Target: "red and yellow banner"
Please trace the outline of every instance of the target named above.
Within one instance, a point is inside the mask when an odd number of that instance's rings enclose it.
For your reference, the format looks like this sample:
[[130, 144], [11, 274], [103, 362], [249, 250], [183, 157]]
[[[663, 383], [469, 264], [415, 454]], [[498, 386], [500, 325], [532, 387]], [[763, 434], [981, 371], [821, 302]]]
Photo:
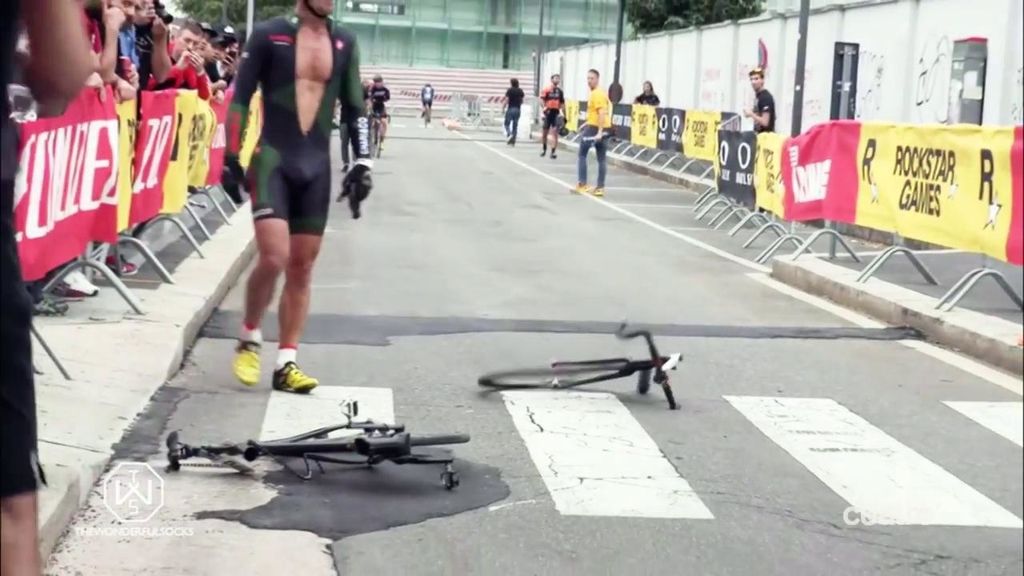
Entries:
[[756, 158], [754, 172], [755, 189], [756, 193], [755, 198], [757, 207], [785, 218], [783, 195], [785, 189], [782, 180], [781, 164], [782, 160], [781, 154], [785, 138], [775, 133], [762, 133], [757, 135]]
[[80, 256], [90, 241], [116, 242], [118, 211], [118, 181], [119, 125], [112, 92], [108, 90], [103, 102], [94, 88], [82, 92], [68, 107], [63, 116], [24, 123], [19, 126], [19, 171], [15, 185], [14, 223], [19, 254], [24, 280], [38, 280], [55, 267]]
[[[140, 101], [117, 103], [109, 88], [102, 102], [95, 89], [86, 89], [70, 104], [63, 116], [19, 123], [19, 167], [15, 195], [15, 227], [23, 278], [34, 281], [84, 252], [89, 242], [114, 243], [119, 232], [163, 213], [181, 211], [190, 185], [200, 187], [219, 183], [224, 151], [224, 122], [228, 104], [209, 104], [190, 91], [144, 91], [139, 94]], [[250, 156], [261, 133], [262, 110], [257, 108], [252, 114], [245, 141]], [[253, 103], [259, 106], [258, 94]]]
[[163, 179], [163, 201], [161, 213], [176, 214], [182, 211], [187, 200], [189, 180], [189, 171], [192, 152], [193, 121], [199, 106], [198, 94], [194, 91], [178, 91], [176, 95], [174, 104], [175, 110], [175, 117], [174, 138], [170, 160]]
[[880, 124], [864, 124], [857, 155], [859, 184], [856, 224], [871, 228], [898, 233], [905, 237], [933, 244], [986, 254], [1002, 260], [1008, 260], [1007, 241], [1010, 233], [1014, 202], [1014, 173], [1011, 154], [1015, 139], [1013, 129], [963, 125], [938, 127]]
[[136, 101], [126, 101], [116, 105], [116, 110], [119, 126], [118, 175], [118, 202], [116, 231], [120, 232], [128, 228], [130, 224], [130, 210], [132, 202], [134, 178], [134, 149], [136, 142], [137, 111], [138, 107]]
[[631, 110], [631, 136], [630, 140], [633, 145], [647, 147], [653, 149], [657, 148], [658, 122], [656, 111], [656, 107], [645, 105], [632, 105]]
[[[778, 155], [773, 148], [781, 143], [778, 136], [759, 135], [755, 183], [758, 205], [793, 221], [826, 219], [887, 232], [927, 243], [981, 254], [1019, 265], [1024, 261], [1024, 127], [946, 126], [926, 126], [838, 121], [816, 126], [800, 136], [785, 140]], [[782, 200], [771, 180], [774, 161], [781, 161]]]
[[713, 112], [697, 110], [687, 110], [684, 119], [683, 142], [683, 153], [689, 157], [715, 163], [718, 155], [718, 125], [721, 120], [721, 112]]
[[567, 99], [565, 102], [565, 109], [566, 127], [570, 132], [574, 132], [578, 131], [579, 127], [580, 103], [578, 100], [573, 100]]
[[224, 157], [226, 149], [226, 136], [225, 127], [228, 108], [233, 94], [230, 90], [221, 104], [214, 103], [212, 107], [215, 117], [215, 124], [212, 141], [210, 146], [206, 184], [210, 186], [219, 184], [224, 163]]
[[210, 103], [199, 99], [189, 136], [189, 186], [198, 188], [206, 186], [210, 164], [210, 154], [217, 123], [217, 117]]
[[138, 126], [134, 156], [134, 185], [129, 222], [133, 226], [150, 219], [159, 214], [164, 203], [163, 193], [165, 176], [171, 159], [176, 123], [175, 103], [177, 94], [173, 91], [155, 92], [144, 91], [140, 93], [142, 114], [138, 121]]

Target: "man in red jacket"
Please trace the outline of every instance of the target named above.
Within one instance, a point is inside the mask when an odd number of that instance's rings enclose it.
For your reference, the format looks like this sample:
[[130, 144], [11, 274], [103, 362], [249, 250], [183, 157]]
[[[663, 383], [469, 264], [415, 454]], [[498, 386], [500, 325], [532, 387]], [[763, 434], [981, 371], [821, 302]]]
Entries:
[[179, 36], [174, 44], [172, 58], [175, 63], [166, 80], [161, 83], [157, 83], [154, 78], [150, 80], [149, 90], [174, 89], [183, 89], [196, 90], [200, 98], [209, 101], [211, 94], [210, 83], [205, 71], [204, 60], [198, 51], [201, 44], [205, 39], [203, 31], [197, 23], [190, 21], [183, 27]]

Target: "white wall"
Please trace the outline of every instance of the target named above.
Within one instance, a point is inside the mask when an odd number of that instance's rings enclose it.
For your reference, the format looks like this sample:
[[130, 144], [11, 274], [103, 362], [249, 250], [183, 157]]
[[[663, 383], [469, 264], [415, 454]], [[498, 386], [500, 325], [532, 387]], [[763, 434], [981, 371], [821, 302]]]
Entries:
[[[850, 42], [860, 44], [857, 103], [858, 119], [923, 123], [946, 123], [949, 119], [948, 100], [953, 42], [966, 37], [985, 37], [989, 43], [983, 121], [987, 124], [1021, 123], [1024, 112], [1024, 11], [1021, 0], [871, 0], [857, 4], [825, 7], [813, 11], [809, 21], [804, 101], [803, 130], [830, 117], [834, 42]], [[623, 43], [621, 73], [625, 101], [631, 101], [645, 80], [652, 81], [664, 105], [685, 109], [700, 108], [739, 112], [753, 101], [746, 72], [759, 63], [760, 45], [767, 53], [767, 87], [775, 95], [778, 111], [777, 130], [786, 133], [791, 127], [799, 18], [794, 11], [750, 20], [645, 37]], [[586, 94], [585, 73], [590, 67], [600, 70], [605, 87], [612, 81], [614, 60], [614, 43], [602, 43], [562, 49], [564, 82], [568, 98], [581, 98]]]

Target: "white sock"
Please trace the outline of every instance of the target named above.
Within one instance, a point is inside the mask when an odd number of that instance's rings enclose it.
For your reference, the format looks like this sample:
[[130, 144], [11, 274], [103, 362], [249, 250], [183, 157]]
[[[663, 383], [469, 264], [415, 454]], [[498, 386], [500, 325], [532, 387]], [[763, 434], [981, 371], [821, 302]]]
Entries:
[[240, 339], [244, 342], [254, 342], [262, 345], [262, 334], [260, 328], [250, 329], [243, 323], [240, 333]]
[[297, 354], [297, 349], [293, 348], [280, 348], [278, 351], [276, 369], [280, 370], [289, 362], [296, 362]]

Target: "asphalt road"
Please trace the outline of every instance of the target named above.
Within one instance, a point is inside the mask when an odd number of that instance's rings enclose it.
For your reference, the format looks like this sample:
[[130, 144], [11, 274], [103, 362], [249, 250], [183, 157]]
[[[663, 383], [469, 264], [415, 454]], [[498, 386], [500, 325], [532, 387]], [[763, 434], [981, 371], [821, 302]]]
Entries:
[[[573, 575], [1021, 574], [1024, 569], [1024, 454], [1021, 447], [1021, 397], [1012, 382], [963, 359], [774, 284], [724, 235], [699, 229], [688, 206], [693, 197], [677, 188], [612, 168], [604, 201], [568, 193], [575, 179], [574, 156], [541, 159], [535, 143], [509, 148], [488, 135], [421, 129], [410, 122], [394, 131], [376, 168], [376, 188], [359, 222], [336, 204], [316, 271], [308, 336], [298, 358], [324, 384], [306, 399], [269, 392], [269, 369], [276, 347], [266, 346], [264, 385], [245, 389], [230, 376], [230, 356], [243, 294], [236, 286], [203, 334], [180, 375], [163, 388], [118, 448], [121, 461], [167, 462], [159, 447], [171, 429], [193, 444], [278, 437], [336, 421], [341, 401], [359, 399], [363, 416], [402, 422], [415, 434], [468, 432], [472, 442], [453, 447], [462, 485], [447, 493], [433, 466], [343, 470], [334, 466], [305, 484], [272, 462], [260, 463], [254, 475], [200, 468], [162, 475], [163, 505], [137, 535], [101, 535], [102, 529], [118, 526], [97, 491], [50, 561], [52, 574], [232, 574]], [[672, 380], [680, 410], [670, 411], [657, 388], [641, 397], [629, 381], [608, 382], [571, 392], [482, 393], [475, 382], [482, 372], [568, 360], [645, 354], [641, 342], [619, 342], [610, 333], [622, 319], [654, 327], [661, 350], [685, 354]]]

